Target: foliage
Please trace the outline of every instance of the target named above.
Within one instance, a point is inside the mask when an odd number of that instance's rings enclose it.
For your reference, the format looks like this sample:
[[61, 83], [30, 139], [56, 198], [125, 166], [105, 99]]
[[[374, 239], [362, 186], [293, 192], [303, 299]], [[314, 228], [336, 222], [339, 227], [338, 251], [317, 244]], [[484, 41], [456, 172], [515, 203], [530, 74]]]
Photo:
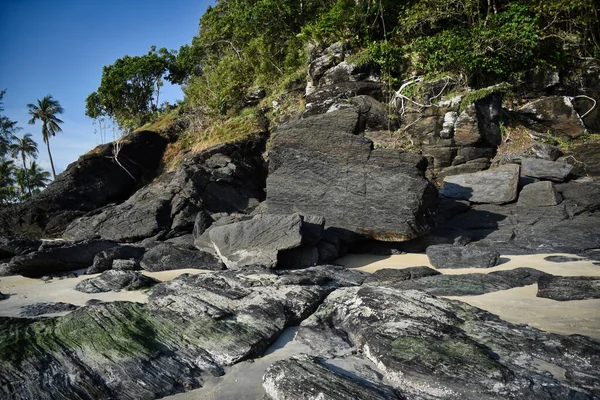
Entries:
[[32, 138], [31, 134], [27, 133], [21, 138], [14, 136], [13, 141], [10, 146], [11, 155], [14, 159], [20, 157], [22, 161], [23, 167], [19, 172], [21, 172], [20, 176], [21, 182], [17, 173], [17, 182], [20, 184], [21, 192], [25, 193], [24, 187], [31, 196], [32, 192], [32, 187], [29, 180], [29, 171], [26, 164], [26, 157], [33, 159], [37, 158], [37, 153], [38, 151], [36, 142]]
[[181, 80], [185, 75], [182, 71], [174, 69], [174, 73], [167, 76], [167, 72], [176, 59], [176, 53], [163, 48], [157, 50], [153, 45], [149, 52], [142, 56], [125, 56], [117, 60], [111, 65], [104, 67], [99, 89], [88, 96], [86, 100], [86, 115], [95, 119], [102, 117], [114, 118], [122, 129], [127, 130], [134, 128], [148, 121], [153, 113], [159, 109], [160, 89], [163, 85], [163, 79], [172, 80]]
[[56, 178], [56, 174], [50, 149], [49, 139], [57, 133], [63, 131], [59, 124], [64, 122], [57, 117], [58, 114], [62, 114], [64, 111], [58, 100], [53, 99], [52, 95], [47, 95], [40, 100], [37, 100], [37, 104], [27, 104], [29, 114], [32, 118], [27, 122], [30, 124], [34, 124], [39, 120], [42, 124], [42, 137], [45, 144], [46, 144], [51, 166], [53, 177]]

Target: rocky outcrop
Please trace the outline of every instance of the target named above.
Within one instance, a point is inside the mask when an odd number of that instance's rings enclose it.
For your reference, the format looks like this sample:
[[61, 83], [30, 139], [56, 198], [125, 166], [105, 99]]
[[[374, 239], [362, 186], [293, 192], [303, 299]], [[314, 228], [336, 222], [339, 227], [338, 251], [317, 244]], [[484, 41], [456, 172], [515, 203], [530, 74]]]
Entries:
[[150, 287], [159, 282], [155, 279], [147, 276], [135, 271], [130, 271], [110, 270], [104, 272], [98, 276], [84, 280], [76, 285], [75, 290], [86, 293], [98, 293], [112, 291], [128, 290], [129, 291]]
[[183, 275], [173, 281], [155, 286], [147, 304], [123, 302], [104, 303], [80, 308], [63, 317], [28, 320], [0, 317], [0, 374], [3, 383], [0, 387], [0, 397], [48, 399], [57, 398], [85, 398], [144, 399], [161, 397], [201, 386], [208, 377], [222, 375], [225, 367], [246, 359], [258, 356], [287, 326], [298, 323], [312, 313], [318, 305], [335, 287], [360, 284], [364, 279], [364, 273], [348, 271], [341, 267], [325, 266], [290, 272], [271, 272], [262, 269], [238, 271], [227, 271], [196, 275]]
[[278, 257], [281, 252], [299, 247], [302, 242], [302, 218], [297, 214], [287, 216], [267, 215], [258, 215], [251, 220], [218, 227], [211, 230], [209, 236], [220, 258], [229, 269], [237, 269], [250, 266], [263, 266], [267, 268], [274, 268], [278, 263]]
[[148, 271], [154, 272], [170, 270], [190, 268], [194, 269], [217, 270], [223, 269], [223, 264], [211, 254], [202, 251], [185, 249], [168, 243], [159, 243], [147, 251], [142, 258], [140, 262], [142, 268]]
[[572, 102], [573, 98], [566, 96], [551, 96], [532, 101], [521, 108], [520, 112], [525, 118], [523, 120], [531, 129], [538, 130], [544, 133], [549, 130], [555, 135], [570, 138], [577, 138], [587, 133], [586, 128], [574, 107]]
[[468, 200], [472, 202], [479, 203], [504, 204], [516, 200], [519, 178], [519, 165], [509, 164], [491, 170], [480, 172], [445, 177], [441, 194], [447, 197]]
[[562, 202], [562, 197], [556, 190], [553, 183], [548, 181], [544, 181], [540, 182], [532, 183], [523, 187], [523, 188], [519, 194], [518, 204], [527, 207], [533, 207], [556, 206]]
[[454, 275], [438, 275], [426, 277], [418, 279], [400, 282], [390, 286], [397, 289], [410, 290], [419, 290], [435, 296], [466, 296], [481, 295], [487, 293], [535, 284], [548, 274], [532, 268], [519, 268], [511, 270], [490, 272], [491, 273], [474, 273]]
[[146, 250], [144, 247], [125, 245], [120, 245], [108, 249], [101, 252], [96, 255], [93, 260], [92, 266], [86, 270], [86, 274], [91, 274], [100, 273], [113, 268], [114, 261], [121, 259], [129, 259], [138, 260], [142, 257]]
[[269, 176], [267, 180], [267, 204], [269, 212], [275, 214], [289, 214], [294, 212], [324, 216], [328, 227], [340, 228], [365, 236], [387, 241], [403, 241], [419, 236], [430, 230], [433, 223], [433, 214], [437, 206], [437, 190], [422, 176], [426, 162], [418, 155], [390, 149], [373, 149], [371, 141], [354, 133], [360, 116], [350, 110], [342, 110], [280, 126], [272, 140], [272, 145], [269, 154]]
[[158, 180], [141, 189], [123, 203], [109, 206], [78, 219], [68, 226], [64, 234], [65, 237], [99, 237], [120, 242], [132, 242], [160, 234], [168, 236], [174, 236], [193, 231], [196, 215], [203, 210], [210, 214], [224, 212], [228, 213], [249, 211], [262, 201], [265, 176], [264, 163], [261, 156], [267, 137], [263, 134], [258, 134], [238, 143], [222, 144], [200, 152], [181, 164], [176, 171], [162, 175]]
[[117, 246], [117, 243], [103, 240], [89, 240], [91, 241], [49, 243], [45, 246], [43, 246], [37, 251], [23, 255], [14, 257], [0, 271], [0, 276], [13, 275], [21, 275], [29, 277], [39, 277], [56, 272], [71, 271], [87, 267], [92, 265], [94, 258], [98, 253]]
[[440, 275], [441, 273], [431, 268], [424, 266], [412, 267], [400, 269], [382, 269], [378, 270], [367, 277], [364, 282], [364, 285], [377, 286], [390, 286], [397, 283], [409, 280], [424, 278], [424, 277]]
[[521, 160], [521, 173], [526, 176], [542, 179], [562, 182], [567, 178], [573, 169], [573, 166], [565, 162], [551, 161], [533, 158], [523, 157]]
[[578, 276], [571, 276], [567, 277], [559, 276], [546, 276], [539, 279], [537, 297], [541, 297], [559, 301], [594, 299], [600, 298], [600, 278], [596, 277]]
[[430, 262], [435, 268], [490, 268], [496, 265], [500, 257], [500, 253], [494, 249], [478, 246], [460, 246], [439, 244], [427, 247], [426, 252]]
[[166, 139], [153, 132], [142, 131], [133, 133], [119, 140], [118, 164], [114, 156], [115, 143], [104, 144], [82, 156], [62, 173], [44, 190], [23, 204], [3, 210], [0, 214], [0, 236], [13, 235], [39, 237], [60, 236], [70, 222], [86, 213], [113, 202], [125, 200], [133, 191], [154, 178], [167, 143]]
[[12, 237], [0, 237], [0, 259], [11, 258], [17, 255], [21, 255], [29, 253], [35, 251], [42, 245], [42, 241], [29, 239]]
[[[599, 362], [598, 341], [581, 336], [563, 336], [546, 333], [524, 325], [512, 325], [491, 314], [457, 301], [449, 301], [431, 296], [419, 291], [372, 287], [340, 289], [331, 294], [313, 315], [302, 323], [296, 338], [313, 348], [316, 354], [331, 356], [357, 351], [370, 361], [381, 375], [378, 383], [386, 382], [408, 398], [435, 399], [579, 398], [592, 399], [600, 394], [600, 374], [592, 365]], [[296, 383], [312, 375], [309, 369], [292, 378]], [[355, 380], [361, 380], [361, 373], [356, 373]]]

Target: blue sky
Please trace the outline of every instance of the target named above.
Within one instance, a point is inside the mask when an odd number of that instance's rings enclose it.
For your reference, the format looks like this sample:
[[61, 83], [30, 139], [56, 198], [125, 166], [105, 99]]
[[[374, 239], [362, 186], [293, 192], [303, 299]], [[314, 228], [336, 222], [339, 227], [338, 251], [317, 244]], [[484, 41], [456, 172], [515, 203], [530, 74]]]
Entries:
[[[41, 126], [27, 124], [28, 118], [26, 103], [33, 103], [47, 94], [51, 94], [60, 101], [66, 112], [60, 118], [65, 122], [62, 126], [63, 132], [52, 138], [50, 144], [57, 173], [62, 172], [68, 164], [100, 143], [100, 136], [94, 133], [93, 121], [85, 115], [85, 97], [98, 88], [103, 67], [126, 55], [141, 55], [146, 53], [151, 45], [173, 49], [190, 42], [198, 30], [200, 17], [214, 1], [207, 0], [0, 0], [0, 89], [7, 89], [4, 99], [5, 115], [18, 122], [23, 129], [20, 133], [32, 133], [39, 146], [38, 164], [50, 171], [47, 153], [41, 138]], [[161, 100], [172, 102], [183, 97], [179, 88], [165, 86], [161, 91]]]

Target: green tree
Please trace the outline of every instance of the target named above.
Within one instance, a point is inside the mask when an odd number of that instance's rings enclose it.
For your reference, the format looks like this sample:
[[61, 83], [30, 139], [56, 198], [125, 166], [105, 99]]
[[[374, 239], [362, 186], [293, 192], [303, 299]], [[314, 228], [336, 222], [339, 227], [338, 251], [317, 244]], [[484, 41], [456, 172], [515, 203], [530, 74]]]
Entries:
[[31, 195], [38, 193], [41, 189], [45, 188], [50, 181], [50, 173], [40, 168], [34, 160], [26, 171], [27, 181], [30, 186], [31, 190]]
[[[125, 56], [117, 60], [111, 65], [103, 67], [103, 71], [100, 85], [97, 91], [90, 94], [86, 100], [86, 115], [92, 118], [106, 117], [113, 118], [121, 128], [126, 130], [134, 128], [148, 121], [151, 115], [158, 110], [160, 92], [166, 73], [176, 56], [176, 53], [163, 48], [157, 51], [153, 45], [149, 52], [142, 56]], [[166, 78], [171, 79], [167, 74]]]
[[14, 186], [15, 182], [14, 177], [15, 170], [13, 161], [1, 158], [0, 159], [0, 204], [4, 204], [12, 202], [15, 196], [14, 190]]
[[59, 124], [64, 122], [57, 117], [58, 114], [62, 114], [64, 111], [59, 101], [55, 100], [51, 95], [47, 95], [40, 100], [37, 100], [37, 104], [27, 104], [29, 115], [30, 113], [31, 119], [27, 122], [30, 124], [34, 124], [39, 120], [42, 124], [42, 134], [43, 140], [46, 145], [51, 165], [53, 178], [56, 178], [55, 168], [54, 166], [49, 143], [50, 137], [55, 136], [57, 132], [63, 131]]
[[[38, 149], [37, 144], [32, 138], [32, 134], [27, 133], [21, 138], [16, 136], [13, 138], [13, 142], [10, 146], [11, 155], [13, 158], [17, 158], [20, 156], [23, 166], [23, 171], [27, 171], [26, 158], [28, 157], [32, 159], [37, 158]], [[27, 190], [30, 196], [31, 194], [31, 186], [28, 181], [28, 174], [24, 173], [24, 178]]]
[[[0, 115], [0, 157], [4, 157], [7, 153], [9, 149], [9, 145], [13, 137], [20, 128], [17, 127], [17, 121], [13, 121], [4, 115]], [[0, 90], [0, 112], [4, 111], [3, 100], [4, 95], [6, 92], [6, 90]]]

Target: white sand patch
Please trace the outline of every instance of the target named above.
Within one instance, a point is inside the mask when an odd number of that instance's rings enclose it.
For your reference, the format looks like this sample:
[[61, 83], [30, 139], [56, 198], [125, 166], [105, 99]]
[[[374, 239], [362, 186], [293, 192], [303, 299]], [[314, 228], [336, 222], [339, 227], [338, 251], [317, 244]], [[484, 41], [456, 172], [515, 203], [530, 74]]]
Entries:
[[[47, 282], [36, 279], [32, 279], [16, 275], [17, 276], [0, 277], [0, 292], [9, 295], [8, 299], [0, 301], [0, 316], [19, 317], [22, 307], [42, 302], [63, 302], [81, 306], [91, 299], [97, 299], [105, 302], [120, 301], [127, 301], [145, 303], [148, 298], [148, 290], [138, 291], [126, 291], [91, 294], [80, 292], [74, 289], [79, 282], [98, 275], [81, 275], [76, 278], [53, 279]], [[144, 274], [155, 278], [161, 281], [169, 281], [184, 273], [197, 274], [211, 271], [192, 269], [177, 270], [157, 272], [139, 271]], [[67, 313], [62, 313], [54, 315], [63, 315]]]
[[[562, 334], [581, 334], [600, 339], [600, 299], [569, 301], [558, 301], [536, 297], [538, 284], [474, 296], [452, 296], [446, 298], [459, 300], [490, 312], [511, 323], [526, 324], [545, 331]], [[600, 276], [600, 266], [594, 265], [592, 261], [586, 260], [557, 263], [544, 260], [549, 255], [555, 256], [560, 255], [576, 257], [568, 254], [537, 254], [502, 257], [502, 264], [488, 269], [469, 268], [457, 269], [437, 269], [444, 274], [486, 273], [523, 267], [534, 268], [556, 276]], [[389, 256], [359, 255], [347, 255], [336, 262], [350, 268], [372, 273], [380, 269], [389, 268], [400, 269], [417, 266], [428, 266], [433, 268], [425, 254], [405, 254]]]

